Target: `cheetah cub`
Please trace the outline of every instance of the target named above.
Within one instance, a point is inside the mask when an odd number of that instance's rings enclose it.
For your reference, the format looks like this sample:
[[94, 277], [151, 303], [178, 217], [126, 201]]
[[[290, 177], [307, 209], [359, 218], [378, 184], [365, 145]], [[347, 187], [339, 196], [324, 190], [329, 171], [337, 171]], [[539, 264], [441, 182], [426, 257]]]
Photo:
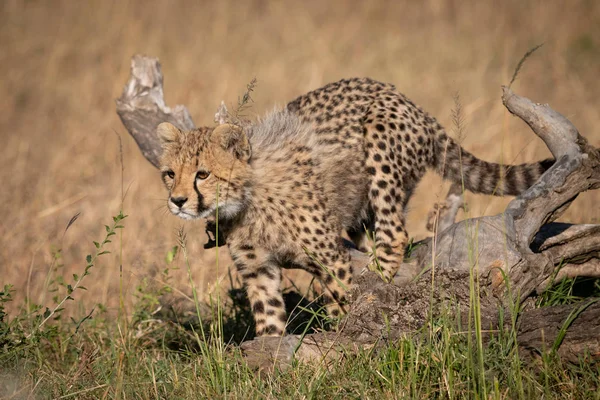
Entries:
[[391, 85], [366, 78], [353, 78], [335, 82], [301, 96], [287, 105], [286, 110], [273, 113], [258, 123], [243, 129], [229, 125], [183, 132], [168, 124], [160, 124], [158, 132], [163, 141], [162, 172], [165, 183], [170, 192], [169, 207], [174, 214], [186, 219], [207, 218], [214, 221], [217, 208], [220, 226], [227, 225], [227, 239], [232, 258], [246, 285], [256, 321], [258, 335], [279, 335], [284, 332], [286, 317], [280, 290], [281, 267], [303, 268], [320, 279], [326, 291], [326, 302], [344, 304], [344, 288], [351, 283], [353, 273], [348, 250], [340, 242], [341, 232], [348, 231], [357, 245], [362, 241], [360, 233], [365, 225], [374, 231], [376, 256], [384, 279], [392, 280], [402, 262], [408, 237], [405, 227], [405, 213], [411, 194], [428, 168], [433, 168], [445, 178], [463, 184], [465, 189], [478, 193], [500, 195], [516, 195], [530, 186], [553, 164], [553, 160], [517, 165], [502, 165], [483, 161], [470, 154], [448, 136], [438, 122]]
[[368, 177], [361, 169], [362, 159], [333, 152], [331, 146], [320, 144], [310, 125], [302, 122], [296, 115], [288, 111], [276, 111], [246, 130], [228, 124], [182, 132], [169, 123], [161, 123], [157, 130], [163, 145], [161, 161], [163, 179], [170, 193], [168, 204], [171, 213], [185, 219], [214, 217], [218, 209], [219, 223], [226, 226], [229, 250], [235, 265], [245, 284], [255, 319], [257, 336], [284, 334], [287, 319], [281, 291], [281, 268], [302, 268], [319, 279], [326, 291], [325, 297], [334, 315], [338, 312], [337, 305], [343, 303], [344, 286], [349, 285], [353, 274], [348, 250], [341, 242], [341, 231], [355, 227], [365, 217]]

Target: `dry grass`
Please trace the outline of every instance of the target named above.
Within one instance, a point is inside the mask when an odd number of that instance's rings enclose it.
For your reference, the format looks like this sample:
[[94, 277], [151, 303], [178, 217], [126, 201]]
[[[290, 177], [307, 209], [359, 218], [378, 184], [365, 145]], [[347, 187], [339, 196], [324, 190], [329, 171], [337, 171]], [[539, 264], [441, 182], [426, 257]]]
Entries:
[[[115, 114], [114, 101], [128, 77], [130, 55], [139, 52], [157, 56], [162, 60], [168, 103], [187, 105], [197, 124], [209, 124], [221, 99], [233, 105], [252, 77], [259, 79], [252, 111], [255, 115], [326, 83], [343, 77], [368, 76], [392, 83], [450, 128], [453, 93], [460, 91], [468, 126], [464, 146], [480, 157], [491, 161], [524, 162], [548, 156], [545, 148], [521, 122], [507, 115], [500, 102], [500, 85], [508, 83], [517, 61], [531, 45], [545, 41], [545, 46], [527, 62], [513, 87], [516, 92], [547, 103], [570, 118], [594, 145], [600, 145], [600, 110], [598, 70], [600, 59], [600, 3], [593, 1], [443, 1], [439, 0], [346, 2], [340, 1], [277, 2], [259, 1], [178, 2], [122, 1], [5, 1], [1, 3], [0, 51], [0, 132], [3, 146], [0, 152], [0, 224], [0, 275], [3, 283], [13, 283], [21, 300], [27, 293], [34, 302], [50, 303], [44, 289], [53, 246], [59, 246], [66, 223], [77, 211], [82, 213], [63, 240], [65, 274], [81, 271], [85, 256], [102, 233], [102, 227], [120, 208], [121, 170], [116, 132], [123, 138], [127, 195], [124, 206], [128, 217], [123, 237], [126, 301], [132, 302], [131, 294], [140, 278], [161, 270], [166, 252], [176, 243], [175, 231], [183, 222], [164, 212], [164, 190], [156, 171], [145, 161]], [[86, 284], [89, 289], [81, 304], [86, 308], [99, 302], [114, 310], [118, 305], [119, 265], [116, 253], [102, 260]], [[196, 283], [205, 295], [215, 283], [213, 256], [201, 250], [205, 237], [201, 224], [186, 224]], [[424, 217], [433, 203], [445, 194], [438, 177], [428, 176], [412, 200], [408, 231], [417, 237], [426, 235]], [[600, 193], [582, 195], [562, 219], [579, 223], [600, 220]], [[499, 212], [508, 200], [468, 195], [472, 216]], [[184, 272], [175, 276], [174, 284], [188, 291]]]

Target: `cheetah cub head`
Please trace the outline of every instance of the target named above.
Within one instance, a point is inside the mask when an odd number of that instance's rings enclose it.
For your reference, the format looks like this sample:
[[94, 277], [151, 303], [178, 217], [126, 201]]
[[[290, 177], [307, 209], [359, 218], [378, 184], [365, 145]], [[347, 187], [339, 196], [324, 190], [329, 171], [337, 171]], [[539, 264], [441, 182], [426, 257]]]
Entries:
[[251, 174], [249, 163], [251, 148], [247, 137], [242, 128], [227, 124], [220, 125], [214, 129], [206, 127], [184, 132], [167, 122], [158, 125], [157, 132], [162, 144], [163, 153], [160, 158], [162, 178], [169, 192], [168, 207], [173, 214], [186, 220], [214, 217], [218, 208], [219, 218], [232, 218], [244, 209], [249, 194], [247, 193]]

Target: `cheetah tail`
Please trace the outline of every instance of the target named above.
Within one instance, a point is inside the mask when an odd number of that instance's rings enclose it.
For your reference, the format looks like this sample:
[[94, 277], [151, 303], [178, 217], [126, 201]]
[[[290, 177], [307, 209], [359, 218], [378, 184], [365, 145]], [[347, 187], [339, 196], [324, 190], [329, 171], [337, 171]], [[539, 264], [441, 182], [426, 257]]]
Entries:
[[434, 165], [438, 173], [445, 179], [460, 183], [464, 181], [464, 187], [471, 192], [501, 196], [506, 195], [517, 195], [533, 185], [548, 168], [554, 163], [554, 159], [548, 159], [535, 163], [512, 165], [504, 165], [483, 161], [465, 150], [456, 142], [445, 134], [440, 133], [436, 142]]

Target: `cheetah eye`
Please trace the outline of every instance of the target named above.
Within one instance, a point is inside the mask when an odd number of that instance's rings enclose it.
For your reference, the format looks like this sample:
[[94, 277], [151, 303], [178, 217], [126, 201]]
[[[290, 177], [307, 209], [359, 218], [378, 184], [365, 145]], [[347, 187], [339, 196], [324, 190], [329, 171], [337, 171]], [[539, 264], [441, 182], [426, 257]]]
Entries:
[[163, 172], [163, 176], [169, 177], [170, 179], [174, 179], [175, 175], [174, 171], [170, 170], [167, 170]]
[[206, 171], [198, 171], [196, 175], [196, 180], [203, 180], [207, 179], [210, 175], [210, 172]]

